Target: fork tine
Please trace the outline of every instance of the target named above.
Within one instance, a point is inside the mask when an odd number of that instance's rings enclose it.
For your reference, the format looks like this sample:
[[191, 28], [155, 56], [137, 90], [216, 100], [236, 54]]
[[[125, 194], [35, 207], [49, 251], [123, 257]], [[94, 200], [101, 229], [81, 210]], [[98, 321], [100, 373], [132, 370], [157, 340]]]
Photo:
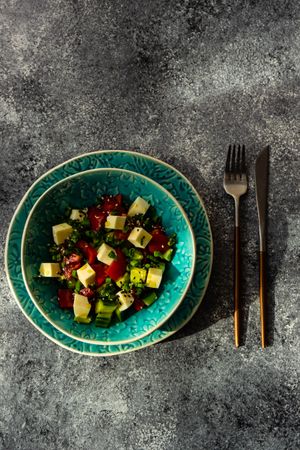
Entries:
[[234, 143], [233, 148], [232, 154], [231, 165], [231, 172], [234, 173], [235, 173], [236, 167], [235, 161], [236, 157], [236, 147]]
[[236, 165], [236, 171], [240, 176], [241, 174], [241, 148], [239, 144], [238, 146], [237, 154]]
[[231, 145], [229, 145], [227, 156], [225, 170], [225, 172], [230, 172], [230, 168], [231, 152]]
[[246, 173], [246, 165], [245, 150], [245, 145], [243, 145], [242, 148], [242, 158], [241, 169], [242, 173]]

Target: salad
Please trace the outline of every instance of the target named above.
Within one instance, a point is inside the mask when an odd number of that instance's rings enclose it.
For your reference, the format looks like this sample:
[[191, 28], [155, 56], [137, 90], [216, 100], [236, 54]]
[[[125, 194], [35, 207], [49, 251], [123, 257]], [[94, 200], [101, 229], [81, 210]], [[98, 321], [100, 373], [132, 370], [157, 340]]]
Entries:
[[176, 234], [167, 235], [154, 207], [140, 196], [127, 208], [122, 195], [103, 195], [95, 205], [84, 209], [70, 209], [67, 213], [67, 220], [52, 227], [54, 243], [48, 246], [52, 261], [40, 264], [40, 275], [44, 277], [55, 277], [60, 285], [58, 291], [58, 304], [63, 309], [72, 309], [74, 313], [74, 321], [87, 324], [95, 320], [95, 326], [108, 327], [117, 321], [123, 321], [132, 313], [150, 305], [158, 298], [158, 290], [161, 284], [166, 266], [171, 260], [175, 250]]

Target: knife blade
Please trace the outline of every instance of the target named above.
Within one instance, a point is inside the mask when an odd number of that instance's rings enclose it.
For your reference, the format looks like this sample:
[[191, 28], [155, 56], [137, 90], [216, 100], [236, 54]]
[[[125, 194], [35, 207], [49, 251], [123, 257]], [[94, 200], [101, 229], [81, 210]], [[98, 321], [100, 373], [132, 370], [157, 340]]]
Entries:
[[269, 151], [269, 146], [263, 149], [258, 156], [256, 162], [255, 174], [256, 188], [256, 199], [258, 214], [259, 225], [260, 247], [261, 252], [266, 250], [266, 224], [267, 202], [268, 180]]
[[268, 178], [269, 154], [269, 146], [263, 149], [257, 157], [255, 170], [256, 198], [258, 214], [259, 226], [260, 247], [259, 258], [259, 285], [260, 307], [261, 337], [261, 344], [262, 348], [266, 348], [266, 228], [267, 206]]

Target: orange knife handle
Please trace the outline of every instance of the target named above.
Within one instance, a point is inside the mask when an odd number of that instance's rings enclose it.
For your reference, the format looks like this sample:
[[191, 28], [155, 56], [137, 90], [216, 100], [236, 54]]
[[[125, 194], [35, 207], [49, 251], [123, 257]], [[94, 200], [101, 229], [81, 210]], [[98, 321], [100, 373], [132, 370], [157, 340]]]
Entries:
[[266, 291], [266, 254], [264, 251], [260, 251], [259, 256], [259, 268], [260, 266], [259, 274], [260, 272], [259, 281], [259, 285], [260, 305], [260, 311], [261, 333], [261, 344], [262, 348], [266, 348]]
[[234, 234], [235, 232], [234, 241], [234, 334], [235, 346], [238, 347], [240, 346], [240, 306], [239, 308], [240, 302], [240, 228], [237, 226], [235, 226]]

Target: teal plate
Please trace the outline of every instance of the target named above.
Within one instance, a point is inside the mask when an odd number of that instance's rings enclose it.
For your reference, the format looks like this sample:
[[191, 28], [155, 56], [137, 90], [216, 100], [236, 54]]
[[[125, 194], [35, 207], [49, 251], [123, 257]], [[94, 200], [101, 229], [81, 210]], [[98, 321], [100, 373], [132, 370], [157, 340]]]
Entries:
[[[66, 162], [49, 171], [34, 183], [23, 198], [13, 216], [7, 237], [5, 253], [6, 272], [10, 286], [20, 308], [30, 322], [48, 338], [64, 348], [75, 352], [93, 356], [108, 356], [133, 351], [154, 344], [167, 338], [184, 326], [195, 313], [203, 298], [209, 281], [211, 271], [213, 255], [213, 245], [210, 224], [202, 201], [190, 182], [179, 172], [168, 164], [148, 156], [133, 152], [123, 151], [99, 151], [82, 155]], [[24, 226], [31, 209], [40, 196], [55, 183], [71, 175], [94, 168], [118, 168], [127, 169], [150, 177], [164, 187], [178, 200], [185, 211], [192, 225], [196, 241], [197, 254], [195, 272], [191, 285], [183, 301], [177, 310], [165, 324], [145, 337], [129, 343], [116, 345], [98, 345], [79, 341], [64, 334], [52, 326], [43, 316], [35, 306], [26, 290], [22, 276], [21, 265], [21, 243]]]
[[[85, 171], [68, 177], [55, 184], [40, 197], [32, 209], [27, 220], [23, 234], [23, 247], [21, 252], [23, 259], [23, 277], [27, 291], [38, 309], [51, 324], [63, 333], [75, 339], [92, 344], [116, 345], [128, 343], [144, 337], [163, 325], [172, 315], [182, 302], [192, 280], [195, 265], [196, 249], [192, 228], [186, 214], [177, 200], [163, 187], [149, 178], [135, 172], [122, 169], [102, 168]], [[74, 315], [73, 311], [60, 308], [57, 301], [57, 293], [58, 285], [56, 280], [39, 278], [39, 270], [41, 261], [49, 261], [49, 255], [48, 244], [53, 243], [52, 228], [53, 224], [61, 223], [68, 207], [80, 209], [95, 203], [95, 198], [106, 193], [114, 195], [120, 193], [132, 202], [142, 193], [144, 199], [153, 205], [161, 219], [168, 236], [173, 232], [177, 234], [176, 251], [171, 263], [166, 267], [162, 285], [159, 290], [158, 299], [149, 307], [130, 315], [125, 321], [112, 323], [108, 328], [97, 327], [94, 321], [88, 325], [81, 324], [74, 321]]]

